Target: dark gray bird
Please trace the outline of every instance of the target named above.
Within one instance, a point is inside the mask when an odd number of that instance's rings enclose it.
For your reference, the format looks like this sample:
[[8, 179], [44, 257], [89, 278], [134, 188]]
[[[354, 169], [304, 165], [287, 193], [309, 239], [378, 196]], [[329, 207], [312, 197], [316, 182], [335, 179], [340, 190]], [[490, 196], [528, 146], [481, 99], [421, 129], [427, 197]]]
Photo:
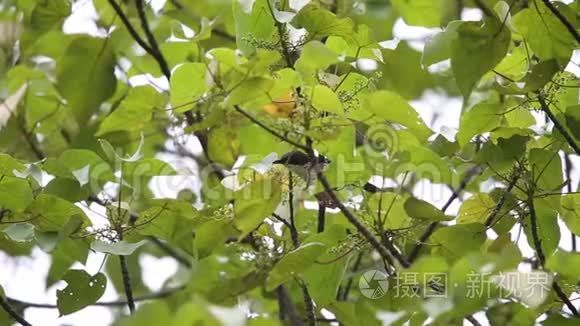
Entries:
[[331, 162], [329, 159], [322, 155], [315, 157], [314, 164], [307, 154], [301, 151], [295, 150], [285, 154], [279, 159], [273, 162], [273, 164], [281, 164], [286, 166], [291, 171], [299, 176], [306, 181], [307, 187], [310, 185], [311, 181], [316, 179], [316, 174], [323, 171]]

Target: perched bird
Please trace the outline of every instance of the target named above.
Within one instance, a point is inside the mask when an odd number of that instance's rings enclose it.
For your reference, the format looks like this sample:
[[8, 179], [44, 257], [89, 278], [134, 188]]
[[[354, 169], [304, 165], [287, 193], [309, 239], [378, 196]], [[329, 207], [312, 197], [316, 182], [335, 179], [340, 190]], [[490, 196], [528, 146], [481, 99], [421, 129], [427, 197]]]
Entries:
[[285, 154], [279, 159], [273, 162], [273, 164], [281, 164], [287, 167], [291, 171], [306, 181], [307, 189], [310, 185], [312, 180], [316, 179], [316, 174], [323, 171], [331, 162], [329, 159], [322, 155], [317, 156], [313, 162], [307, 154], [301, 151], [295, 150]]

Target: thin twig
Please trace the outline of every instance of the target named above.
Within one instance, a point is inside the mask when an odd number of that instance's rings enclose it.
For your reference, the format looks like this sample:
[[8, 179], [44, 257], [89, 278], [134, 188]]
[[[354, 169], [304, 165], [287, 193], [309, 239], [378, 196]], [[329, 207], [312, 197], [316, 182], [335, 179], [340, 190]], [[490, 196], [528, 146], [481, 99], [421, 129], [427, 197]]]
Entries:
[[[119, 259], [121, 272], [125, 295], [127, 301], [127, 305], [131, 314], [133, 314], [135, 310], [135, 303], [134, 301], [131, 280], [125, 256], [119, 255]], [[123, 234], [122, 228], [119, 227], [118, 232], [118, 236], [120, 241], [124, 240], [123, 239]], [[121, 197], [119, 193], [119, 201]], [[121, 207], [121, 205], [118, 206]]]
[[[459, 185], [455, 190], [447, 201], [441, 209], [443, 213], [448, 209], [455, 199], [457, 199], [469, 182], [474, 176], [482, 172], [482, 168], [476, 165], [466, 172], [465, 177], [461, 181]], [[433, 233], [440, 223], [438, 222], [432, 222], [425, 230], [413, 248], [408, 256], [408, 261], [412, 263], [417, 257], [424, 244]]]
[[310, 149], [308, 147], [290, 139], [269, 127], [262, 122], [257, 119], [237, 105], [234, 105], [234, 109], [238, 112], [263, 129], [278, 138], [296, 147], [305, 151], [307, 151]]
[[107, 0], [117, 15], [121, 20], [135, 41], [148, 53], [153, 55], [154, 52], [150, 46], [142, 39], [133, 26], [130, 22], [128, 18], [125, 14], [122, 9], [119, 5], [115, 0]]
[[490, 17], [494, 17], [494, 14], [487, 6], [482, 0], [474, 0], [474, 1], [476, 5], [486, 16]]
[[157, 238], [152, 236], [150, 236], [147, 238], [161, 250], [173, 258], [182, 265], [188, 268], [191, 268], [192, 266], [191, 262], [185, 257], [179, 253], [174, 249], [168, 245], [164, 242]]
[[17, 313], [10, 305], [1, 294], [0, 297], [0, 307], [13, 319], [17, 322], [24, 326], [32, 326], [32, 324], [25, 320], [24, 317]]
[[141, 24], [143, 30], [150, 46], [152, 52], [150, 53], [158, 63], [159, 66], [162, 72], [168, 80], [170, 80], [171, 72], [167, 63], [167, 62], [163, 56], [161, 51], [155, 38], [151, 30], [145, 13], [143, 0], [135, 0], [136, 7]]
[[318, 215], [317, 232], [320, 233], [324, 232], [325, 226], [325, 219], [326, 207], [321, 203], [319, 203], [318, 211]]
[[478, 326], [482, 326], [477, 319], [474, 319], [476, 318], [470, 315], [469, 315], [464, 318], [473, 324], [471, 325]]
[[580, 155], [580, 148], [573, 138], [557, 119], [551, 111], [543, 95], [539, 93], [538, 94], [537, 98], [542, 110], [548, 117], [552, 122], [554, 126], [562, 135], [566, 141], [575, 152], [578, 155]]
[[289, 208], [290, 232], [293, 245], [295, 249], [299, 247], [299, 238], [297, 229], [295, 223], [294, 206], [293, 199], [294, 201], [293, 190], [293, 175], [291, 171], [289, 171], [289, 190], [288, 194], [289, 202]]
[[[569, 194], [573, 192], [571, 175], [572, 171], [572, 163], [568, 154], [564, 154], [565, 166], [565, 171], [567, 183], [567, 193]], [[576, 240], [576, 236], [574, 232], [570, 229], [571, 237], [571, 248], [573, 252], [576, 252], [577, 250]]]
[[306, 316], [307, 324], [310, 326], [316, 326], [317, 323], [315, 310], [312, 298], [305, 283], [301, 280], [298, 281], [300, 287], [302, 291], [304, 303], [305, 304]]
[[487, 227], [489, 227], [493, 225], [497, 216], [503, 207], [507, 198], [508, 193], [510, 193], [519, 179], [519, 175], [518, 173], [514, 173], [508, 184], [506, 188], [502, 194], [496, 205], [490, 214], [486, 221], [484, 225]]
[[[340, 290], [337, 294], [337, 301], [347, 301], [350, 290], [352, 286], [353, 280], [353, 276], [350, 276], [348, 279], [346, 284], [341, 293]], [[357, 256], [356, 260], [353, 264], [352, 271], [353, 273], [357, 271], [362, 260], [363, 252], [361, 251]]]
[[[542, 246], [542, 241], [539, 234], [538, 229], [537, 220], [537, 216], [534, 203], [533, 188], [528, 192], [527, 204], [530, 217], [530, 223], [531, 233], [535, 251], [539, 262], [543, 269], [545, 265], [545, 255]], [[574, 315], [579, 316], [579, 313], [575, 306], [572, 304], [567, 296], [556, 281], [552, 282], [552, 287], [557, 295], [564, 303]]]
[[[153, 293], [139, 297], [133, 299], [134, 302], [140, 302], [164, 298], [184, 289], [186, 287], [177, 287]], [[24, 301], [12, 298], [7, 297], [6, 300], [11, 304], [25, 308], [55, 309], [58, 309], [57, 305], [53, 304], [36, 303]], [[117, 300], [119, 301], [98, 302], [88, 305], [91, 306], [95, 306], [112, 307], [128, 305], [126, 300]]]
[[279, 310], [279, 316], [280, 320], [285, 320], [287, 316], [291, 326], [303, 326], [303, 321], [298, 312], [296, 307], [293, 302], [288, 291], [285, 286], [281, 285], [276, 288], [276, 293], [278, 298]]
[[[376, 238], [373, 235], [370, 230], [366, 228], [338, 198], [334, 192], [333, 188], [328, 181], [322, 172], [318, 172], [317, 175], [318, 179], [328, 193], [332, 200], [347, 219], [357, 230], [371, 245], [379, 254], [384, 259], [390, 258], [389, 250]], [[406, 268], [410, 267], [409, 261], [397, 251], [393, 250], [391, 253], [402, 266]], [[391, 241], [387, 241], [387, 245], [394, 250], [394, 246]]]
[[576, 42], [580, 43], [580, 35], [573, 25], [549, 0], [542, 0], [543, 2], [548, 8], [556, 17], [566, 28], [571, 35], [575, 38]]

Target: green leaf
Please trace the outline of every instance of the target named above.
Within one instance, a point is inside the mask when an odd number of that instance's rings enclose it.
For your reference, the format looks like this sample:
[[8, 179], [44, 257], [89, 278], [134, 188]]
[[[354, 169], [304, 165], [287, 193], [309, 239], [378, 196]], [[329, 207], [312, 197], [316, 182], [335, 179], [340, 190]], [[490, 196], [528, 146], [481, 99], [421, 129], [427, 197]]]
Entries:
[[136, 243], [130, 243], [123, 241], [118, 242], [114, 243], [110, 243], [99, 240], [94, 240], [91, 244], [91, 249], [96, 251], [110, 254], [127, 256], [132, 254], [134, 251], [147, 242], [145, 239]]
[[171, 75], [170, 88], [170, 102], [173, 107], [176, 108], [176, 112], [184, 112], [194, 106], [196, 100], [208, 90], [209, 88], [206, 82], [207, 70], [206, 65], [202, 63], [185, 63], [176, 68]]
[[563, 276], [570, 279], [572, 281], [577, 282], [580, 278], [577, 272], [580, 268], [580, 253], [574, 252], [568, 252], [560, 250], [557, 250], [554, 254], [549, 257], [546, 262], [546, 268]]
[[231, 167], [235, 163], [238, 156], [238, 145], [236, 137], [235, 130], [225, 125], [216, 128], [212, 128], [208, 134], [208, 145], [209, 150], [208, 155], [213, 162], [220, 163], [227, 167]]
[[319, 70], [324, 70], [332, 64], [338, 62], [338, 58], [337, 54], [322, 43], [318, 41], [310, 41], [303, 48], [300, 56], [295, 65], [296, 70], [301, 74], [303, 78], [312, 84], [314, 84], [314, 74]]
[[450, 220], [450, 217], [445, 215], [443, 212], [431, 204], [423, 200], [418, 199], [414, 197], [410, 197], [404, 202], [404, 207], [407, 214], [412, 218], [424, 220], [435, 221], [439, 221]]
[[568, 194], [561, 197], [561, 203], [559, 211], [560, 212], [560, 216], [568, 228], [575, 234], [580, 236], [580, 194]]
[[82, 125], [97, 111], [101, 103], [113, 95], [116, 87], [116, 78], [114, 74], [114, 69], [116, 61], [112, 50], [105, 39], [100, 39], [83, 36], [78, 38], [71, 42], [62, 58], [58, 61], [57, 74], [57, 87], [62, 96], [66, 99], [74, 114], [79, 124]]
[[20, 212], [25, 210], [26, 208], [33, 200], [32, 192], [29, 184], [27, 180], [14, 177], [5, 176], [0, 178], [0, 206], [4, 209], [9, 209], [15, 212]]
[[155, 301], [150, 303], [146, 303], [138, 307], [137, 311], [133, 315], [126, 317], [122, 319], [117, 323], [114, 324], [117, 326], [129, 326], [152, 325], [174, 325], [171, 318], [172, 314], [166, 302], [164, 301]]
[[365, 100], [366, 109], [380, 118], [396, 123], [400, 124], [406, 127], [421, 141], [425, 140], [433, 133], [425, 124], [413, 107], [403, 98], [395, 92], [387, 91], [378, 91], [368, 96]]
[[312, 104], [314, 108], [320, 111], [325, 111], [338, 114], [340, 115], [344, 113], [342, 106], [342, 104], [339, 100], [337, 94], [329, 88], [323, 85], [316, 85], [312, 91]]
[[[576, 48], [576, 41], [559, 19], [558, 19], [542, 1], [534, 1], [533, 5], [519, 12], [513, 18], [513, 23], [517, 29], [523, 36], [533, 51], [542, 61], [552, 59], [556, 59], [560, 66], [564, 67], [568, 62], [573, 50]], [[569, 7], [558, 1], [553, 4], [561, 14], [569, 21], [575, 22], [574, 16], [575, 14]]]
[[275, 25], [275, 21], [269, 8], [268, 0], [255, 0], [250, 8], [244, 8], [240, 1], [233, 1], [233, 13], [235, 22], [236, 40], [238, 47], [247, 57], [255, 52], [255, 44], [252, 39], [257, 42], [264, 41], [273, 41], [273, 36], [276, 31]]
[[91, 224], [89, 219], [82, 210], [82, 209], [67, 201], [56, 196], [45, 194], [40, 194], [29, 207], [28, 210], [33, 218], [30, 222], [36, 226], [38, 231], [43, 232], [55, 231], [57, 232], [62, 230], [64, 226], [68, 224], [70, 219], [74, 217], [82, 219], [82, 226], [88, 226]]
[[15, 223], [17, 224], [12, 224], [2, 231], [10, 238], [15, 241], [20, 242], [26, 242], [31, 241], [34, 237], [34, 225], [27, 223]]
[[13, 177], [11, 176], [15, 176], [13, 172], [15, 170], [19, 172], [23, 172], [26, 168], [20, 161], [5, 153], [0, 153], [0, 175], [8, 176]]
[[566, 124], [568, 128], [574, 137], [580, 142], [580, 105], [573, 105], [575, 106], [570, 106], [566, 108], [565, 116]]
[[257, 101], [257, 99], [261, 99], [264, 104], [270, 102], [270, 101], [267, 95], [270, 90], [274, 87], [274, 81], [268, 78], [262, 77], [253, 77], [243, 81], [239, 84], [232, 90], [227, 98], [227, 105], [232, 105], [230, 106], [252, 102]]
[[401, 15], [406, 24], [427, 27], [440, 27], [441, 23], [441, 17], [445, 5], [442, 0], [393, 0], [392, 5]]
[[539, 148], [535, 148], [531, 150], [530, 149], [529, 158], [531, 164], [532, 174], [538, 188], [548, 192], [553, 191], [559, 191], [564, 181], [563, 177], [561, 160], [558, 154], [549, 150]]
[[[557, 212], [558, 206], [554, 207], [555, 204], [559, 204], [559, 198], [552, 196], [534, 199], [534, 203], [536, 216], [536, 231], [539, 239], [545, 256], [548, 257], [557, 249], [561, 236], [560, 228], [558, 224], [558, 217]], [[523, 224], [528, 243], [531, 248], [535, 248], [536, 244], [534, 238], [530, 219], [526, 218]]]
[[320, 38], [326, 36], [338, 36], [348, 38], [353, 35], [354, 27], [352, 20], [349, 18], [339, 18], [331, 12], [315, 4], [311, 3], [302, 8], [294, 18], [292, 24], [300, 28], [304, 28], [308, 31], [310, 39]]
[[154, 111], [162, 109], [163, 101], [161, 96], [152, 86], [142, 86], [131, 88], [127, 96], [115, 110], [104, 119], [95, 135], [99, 137], [111, 132], [120, 131], [141, 131], [151, 119]]
[[234, 194], [234, 198], [235, 202], [234, 209], [235, 218], [234, 223], [237, 229], [241, 232], [240, 239], [244, 237], [250, 232], [254, 230], [265, 218], [273, 213], [280, 202], [281, 198], [281, 194], [280, 185], [271, 179], [261, 179], [250, 184]]
[[484, 224], [487, 218], [496, 205], [495, 201], [487, 194], [483, 193], [479, 193], [472, 196], [468, 199], [464, 201], [459, 210], [457, 218], [457, 223], [460, 224], [477, 223]]
[[57, 290], [57, 305], [60, 315], [60, 316], [67, 315], [80, 310], [87, 306], [96, 302], [105, 292], [107, 281], [106, 277], [102, 272], [92, 276], [83, 270], [69, 270], [62, 279], [68, 284], [63, 290]]
[[307, 268], [326, 250], [326, 246], [324, 244], [316, 242], [311, 242], [305, 244], [298, 248], [290, 252], [279, 261], [270, 272], [266, 282], [266, 288], [269, 292], [275, 289], [275, 288], [303, 272]]
[[[87, 181], [92, 185], [108, 181], [116, 181], [111, 166], [97, 154], [93, 151], [82, 149], [70, 149], [63, 152], [55, 161], [50, 159], [46, 161], [43, 167], [50, 173], [54, 175], [71, 179], [77, 180], [82, 187], [85, 182], [80, 181]], [[85, 179], [88, 175], [88, 180]]]
[[456, 260], [471, 252], [478, 251], [480, 247], [484, 242], [486, 238], [484, 225], [477, 223], [473, 224], [461, 224], [442, 227], [434, 232], [431, 238], [432, 248], [432, 254], [440, 255], [446, 257], [450, 261]]
[[466, 145], [475, 136], [492, 130], [500, 126], [503, 118], [501, 113], [505, 110], [502, 105], [498, 103], [492, 104], [477, 104], [461, 116], [459, 132], [457, 134], [457, 140], [460, 146]]
[[510, 42], [510, 34], [509, 29], [503, 27], [499, 21], [493, 20], [487, 20], [482, 27], [479, 22], [463, 22], [457, 29], [457, 37], [452, 45], [451, 66], [458, 86], [465, 99], [468, 98], [476, 84], [488, 71], [492, 69], [503, 59], [507, 52]]
[[49, 1], [39, 1], [32, 12], [31, 17], [31, 24], [33, 28], [43, 31], [47, 31], [53, 28], [60, 27], [64, 21], [71, 13], [72, 6], [70, 1], [66, 0], [51, 0]]
[[422, 56], [421, 62], [423, 66], [428, 67], [431, 65], [450, 58], [452, 45], [457, 36], [457, 29], [461, 24], [461, 22], [456, 21], [450, 23], [446, 28], [444, 32], [437, 33], [431, 38], [426, 41], [424, 50]]

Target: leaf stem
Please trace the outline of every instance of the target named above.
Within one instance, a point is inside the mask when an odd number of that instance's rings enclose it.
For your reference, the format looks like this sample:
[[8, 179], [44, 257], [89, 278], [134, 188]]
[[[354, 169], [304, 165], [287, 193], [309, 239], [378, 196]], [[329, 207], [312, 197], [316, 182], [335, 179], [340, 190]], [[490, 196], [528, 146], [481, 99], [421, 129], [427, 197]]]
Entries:
[[32, 326], [32, 324], [25, 320], [24, 317], [17, 313], [10, 305], [6, 299], [1, 294], [0, 296], [0, 306], [10, 317], [23, 326]]
[[[441, 209], [443, 213], [448, 209], [455, 199], [457, 199], [462, 191], [463, 191], [471, 179], [476, 175], [482, 172], [481, 166], [476, 165], [466, 172], [465, 176], [461, 181], [457, 188], [455, 189], [450, 197]], [[409, 262], [413, 262], [417, 258], [420, 251], [429, 237], [433, 234], [435, 230], [440, 224], [439, 222], [431, 222], [420, 237], [416, 244], [411, 251], [407, 258]]]
[[576, 42], [580, 43], [580, 35], [577, 31], [574, 26], [549, 0], [542, 0], [543, 2], [548, 8], [556, 17], [566, 28], [571, 35], [575, 38]]
[[575, 152], [578, 155], [580, 155], [580, 147], [576, 143], [572, 137], [559, 121], [554, 115], [550, 109], [543, 95], [538, 92], [537, 98], [542, 110], [548, 117], [552, 122], [554, 126], [562, 135], [566, 141]]

